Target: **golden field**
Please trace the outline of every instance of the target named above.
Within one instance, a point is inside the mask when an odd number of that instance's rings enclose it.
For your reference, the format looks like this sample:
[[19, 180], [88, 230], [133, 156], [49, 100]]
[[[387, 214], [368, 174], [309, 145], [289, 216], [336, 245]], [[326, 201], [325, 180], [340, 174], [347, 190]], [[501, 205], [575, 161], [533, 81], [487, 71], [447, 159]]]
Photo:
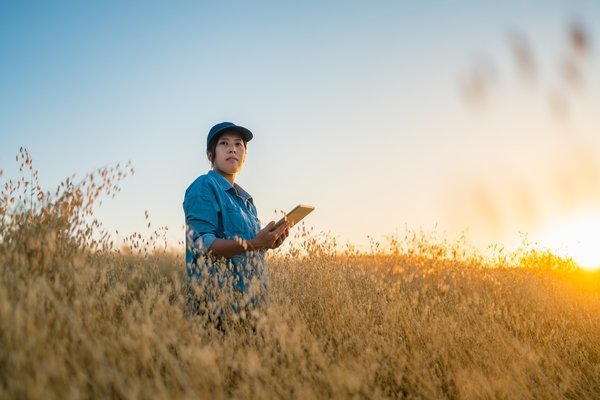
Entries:
[[502, 257], [482, 258], [458, 245], [436, 242], [415, 235], [374, 246], [368, 254], [338, 247], [333, 239], [310, 236], [307, 231], [292, 232], [293, 251], [269, 256], [270, 274], [269, 307], [257, 316], [256, 330], [235, 322], [225, 334], [204, 323], [203, 318], [187, 316], [183, 252], [162, 251], [156, 236], [145, 238], [133, 233], [119, 251], [93, 219], [93, 207], [97, 200], [118, 191], [117, 181], [126, 174], [119, 168], [92, 173], [78, 184], [64, 183], [55, 194], [40, 191], [26, 151], [21, 158], [23, 170], [31, 169], [34, 179], [4, 185], [0, 204], [0, 398], [68, 399], [73, 398], [410, 398], [495, 398], [600, 399], [600, 275], [577, 268], [572, 262], [531, 249]]

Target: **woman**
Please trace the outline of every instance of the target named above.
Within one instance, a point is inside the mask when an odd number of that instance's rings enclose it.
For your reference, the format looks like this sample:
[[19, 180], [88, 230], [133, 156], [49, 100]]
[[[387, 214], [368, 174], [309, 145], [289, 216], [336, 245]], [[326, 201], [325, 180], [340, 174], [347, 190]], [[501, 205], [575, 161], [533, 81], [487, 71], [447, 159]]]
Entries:
[[272, 221], [262, 229], [252, 197], [234, 181], [245, 161], [247, 144], [253, 137], [252, 131], [229, 122], [223, 122], [211, 127], [207, 139], [207, 156], [213, 167], [208, 173], [200, 176], [186, 189], [183, 205], [186, 222], [186, 273], [190, 289], [190, 304], [194, 313], [208, 312], [208, 318], [220, 325], [223, 318], [233, 313], [246, 313], [266, 302], [267, 294], [266, 282], [267, 276], [264, 259], [266, 250], [279, 247], [289, 235], [288, 223], [278, 226]]

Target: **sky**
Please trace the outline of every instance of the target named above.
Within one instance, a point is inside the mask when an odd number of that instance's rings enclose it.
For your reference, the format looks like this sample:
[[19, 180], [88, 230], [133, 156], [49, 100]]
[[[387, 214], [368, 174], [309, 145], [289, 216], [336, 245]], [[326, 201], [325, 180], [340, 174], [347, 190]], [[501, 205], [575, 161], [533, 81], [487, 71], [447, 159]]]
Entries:
[[[567, 232], [585, 233], [584, 239], [600, 233], [600, 84], [597, 74], [600, 2], [590, 1], [504, 1], [342, 2], [208, 1], [0, 2], [0, 155], [1, 183], [19, 175], [15, 157], [21, 145], [28, 148], [48, 190], [75, 172], [79, 178], [102, 166], [131, 161], [137, 173], [123, 181], [121, 193], [97, 209], [97, 217], [109, 231], [148, 233], [144, 213], [148, 211], [153, 227], [168, 226], [168, 243], [177, 247], [184, 236], [183, 194], [189, 183], [211, 168], [205, 154], [206, 135], [213, 124], [230, 120], [253, 131], [245, 166], [235, 181], [253, 196], [263, 226], [300, 203], [316, 206], [304, 225], [359, 246], [410, 230], [435, 231], [454, 239], [464, 233], [477, 246], [518, 243], [524, 233], [555, 248], [565, 244]], [[569, 26], [585, 27], [586, 52], [578, 56], [569, 43]], [[523, 66], [515, 55], [521, 43], [531, 63]], [[586, 262], [600, 264], [588, 246]]]

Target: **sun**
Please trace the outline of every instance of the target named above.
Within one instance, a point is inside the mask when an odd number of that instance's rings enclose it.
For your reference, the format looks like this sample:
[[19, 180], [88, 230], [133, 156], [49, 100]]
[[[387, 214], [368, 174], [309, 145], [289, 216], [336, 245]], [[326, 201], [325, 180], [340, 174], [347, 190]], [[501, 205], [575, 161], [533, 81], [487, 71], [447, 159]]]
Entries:
[[600, 212], [588, 212], [567, 216], [554, 220], [541, 229], [538, 235], [534, 235], [534, 240], [557, 255], [570, 257], [581, 267], [587, 270], [596, 270], [600, 269]]

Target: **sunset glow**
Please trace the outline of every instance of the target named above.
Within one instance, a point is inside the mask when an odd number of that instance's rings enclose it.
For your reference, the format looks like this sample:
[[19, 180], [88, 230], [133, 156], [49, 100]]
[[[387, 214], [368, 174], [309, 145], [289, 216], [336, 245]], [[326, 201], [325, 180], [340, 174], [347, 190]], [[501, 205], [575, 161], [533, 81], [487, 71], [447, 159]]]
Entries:
[[536, 239], [540, 245], [548, 248], [553, 252], [562, 256], [570, 257], [581, 267], [588, 270], [593, 270], [600, 269], [600, 212], [583, 212], [555, 220], [542, 229]]

